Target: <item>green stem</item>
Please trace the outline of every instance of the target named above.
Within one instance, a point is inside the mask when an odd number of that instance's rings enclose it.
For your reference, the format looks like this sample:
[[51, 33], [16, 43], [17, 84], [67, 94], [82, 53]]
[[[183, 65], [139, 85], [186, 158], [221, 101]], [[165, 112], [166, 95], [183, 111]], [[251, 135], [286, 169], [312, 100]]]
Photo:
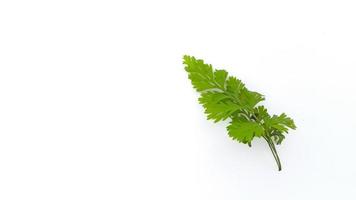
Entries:
[[278, 167], [278, 170], [281, 171], [282, 167], [281, 168], [281, 163], [277, 152], [274, 144], [272, 140], [270, 140], [272, 139], [268, 137], [264, 137], [264, 138], [268, 144], [275, 159]]

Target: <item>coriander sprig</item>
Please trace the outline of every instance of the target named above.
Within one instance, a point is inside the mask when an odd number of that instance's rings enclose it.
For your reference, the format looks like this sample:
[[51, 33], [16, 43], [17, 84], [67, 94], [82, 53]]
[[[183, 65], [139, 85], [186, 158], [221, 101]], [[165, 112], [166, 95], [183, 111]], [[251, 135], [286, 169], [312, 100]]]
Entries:
[[228, 72], [224, 70], [214, 70], [210, 64], [207, 64], [203, 61], [190, 56], [185, 55], [183, 58], [186, 70], [193, 86], [200, 94], [199, 103], [203, 105], [207, 118], [218, 122], [222, 120], [231, 119], [230, 123], [227, 128], [228, 134], [231, 138], [245, 144], [248, 144], [251, 148], [251, 141], [256, 137], [265, 139], [276, 161], [279, 172], [281, 169], [281, 163], [277, 152], [275, 146], [281, 144], [285, 137], [284, 134], [288, 133], [289, 129], [297, 129], [292, 119], [285, 114], [270, 116], [265, 107], [257, 104], [266, 99], [260, 93], [248, 90], [240, 80], [232, 76], [228, 76]]

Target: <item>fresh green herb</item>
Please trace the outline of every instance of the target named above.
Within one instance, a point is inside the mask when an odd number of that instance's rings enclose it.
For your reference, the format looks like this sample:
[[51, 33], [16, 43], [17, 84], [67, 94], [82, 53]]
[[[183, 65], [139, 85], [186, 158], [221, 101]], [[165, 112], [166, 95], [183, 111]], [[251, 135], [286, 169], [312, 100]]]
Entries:
[[251, 148], [251, 141], [256, 137], [261, 137], [266, 140], [278, 165], [278, 170], [281, 171], [281, 163], [274, 144], [280, 145], [285, 138], [284, 134], [290, 129], [297, 129], [292, 119], [285, 114], [269, 116], [266, 108], [258, 104], [265, 99], [260, 93], [248, 90], [240, 80], [232, 76], [228, 76], [228, 72], [224, 70], [214, 70], [210, 64], [205, 64], [203, 60], [199, 60], [191, 56], [184, 55], [184, 59], [185, 69], [188, 73], [193, 87], [201, 94], [199, 101], [203, 106], [208, 119], [214, 120], [214, 122], [218, 122], [222, 120], [231, 119], [229, 126], [227, 127], [228, 135], [233, 139], [245, 144], [248, 144]]

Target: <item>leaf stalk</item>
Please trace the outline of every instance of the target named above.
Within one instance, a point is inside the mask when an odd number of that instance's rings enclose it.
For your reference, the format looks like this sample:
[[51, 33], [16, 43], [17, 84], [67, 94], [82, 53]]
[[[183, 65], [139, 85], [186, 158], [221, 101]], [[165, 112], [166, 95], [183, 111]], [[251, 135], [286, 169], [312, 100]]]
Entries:
[[278, 170], [281, 171], [282, 169], [281, 163], [276, 149], [274, 144], [271, 138], [267, 136], [264, 136], [264, 138], [268, 144], [274, 157], [278, 167]]

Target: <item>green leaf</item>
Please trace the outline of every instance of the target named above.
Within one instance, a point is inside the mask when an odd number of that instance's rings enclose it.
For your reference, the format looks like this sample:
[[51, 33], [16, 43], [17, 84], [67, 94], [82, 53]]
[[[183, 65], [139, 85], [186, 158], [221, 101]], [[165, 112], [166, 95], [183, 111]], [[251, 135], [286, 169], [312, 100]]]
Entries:
[[255, 108], [254, 109], [254, 113], [258, 120], [262, 122], [263, 122], [270, 119], [270, 115], [268, 114], [267, 109], [263, 106], [259, 106]]
[[199, 101], [203, 106], [205, 108], [205, 112], [207, 115], [208, 119], [212, 119], [216, 122], [227, 119], [229, 117], [236, 111], [240, 109], [241, 107], [231, 101], [231, 97], [223, 93], [215, 92], [205, 92], [207, 93], [203, 93], [199, 99]]
[[238, 141], [246, 144], [251, 142], [255, 136], [258, 137], [262, 136], [264, 133], [264, 128], [259, 124], [255, 122], [246, 120], [247, 119], [241, 118], [236, 118], [232, 120], [230, 124], [227, 128], [229, 136]]
[[226, 91], [230, 94], [237, 99], [238, 99], [241, 92], [241, 90], [245, 88], [245, 85], [239, 80], [234, 77], [229, 77], [226, 83], [227, 85]]
[[260, 94], [256, 92], [250, 91], [245, 88], [243, 89], [242, 89], [239, 98], [240, 96], [240, 101], [241, 103], [245, 108], [252, 109], [260, 102], [266, 99]]
[[230, 97], [224, 93], [212, 91], [207, 91], [209, 92], [202, 93], [200, 99], [199, 97], [199, 102], [204, 105], [205, 104], [212, 103], [216, 104], [224, 100], [231, 99], [231, 97]]
[[191, 81], [194, 88], [198, 91], [202, 91], [215, 88], [217, 87], [213, 80], [214, 75], [213, 71], [212, 66], [204, 63], [203, 60], [198, 60], [193, 57], [188, 56], [184, 56], [184, 62], [182, 62], [186, 65], [185, 69], [189, 74], [189, 78]]
[[272, 136], [274, 139], [276, 143], [277, 145], [278, 143], [278, 145], [282, 143], [282, 142], [285, 138], [285, 137], [282, 133], [278, 131], [274, 131], [272, 134]]
[[223, 90], [225, 89], [225, 85], [228, 74], [225, 70], [215, 70], [214, 75], [214, 79], [218, 86]]
[[279, 116], [275, 115], [265, 122], [265, 123], [267, 126], [272, 128], [282, 133], [284, 132], [288, 132], [288, 129], [296, 129], [296, 127], [293, 120], [290, 118], [284, 113], [283, 113]]

